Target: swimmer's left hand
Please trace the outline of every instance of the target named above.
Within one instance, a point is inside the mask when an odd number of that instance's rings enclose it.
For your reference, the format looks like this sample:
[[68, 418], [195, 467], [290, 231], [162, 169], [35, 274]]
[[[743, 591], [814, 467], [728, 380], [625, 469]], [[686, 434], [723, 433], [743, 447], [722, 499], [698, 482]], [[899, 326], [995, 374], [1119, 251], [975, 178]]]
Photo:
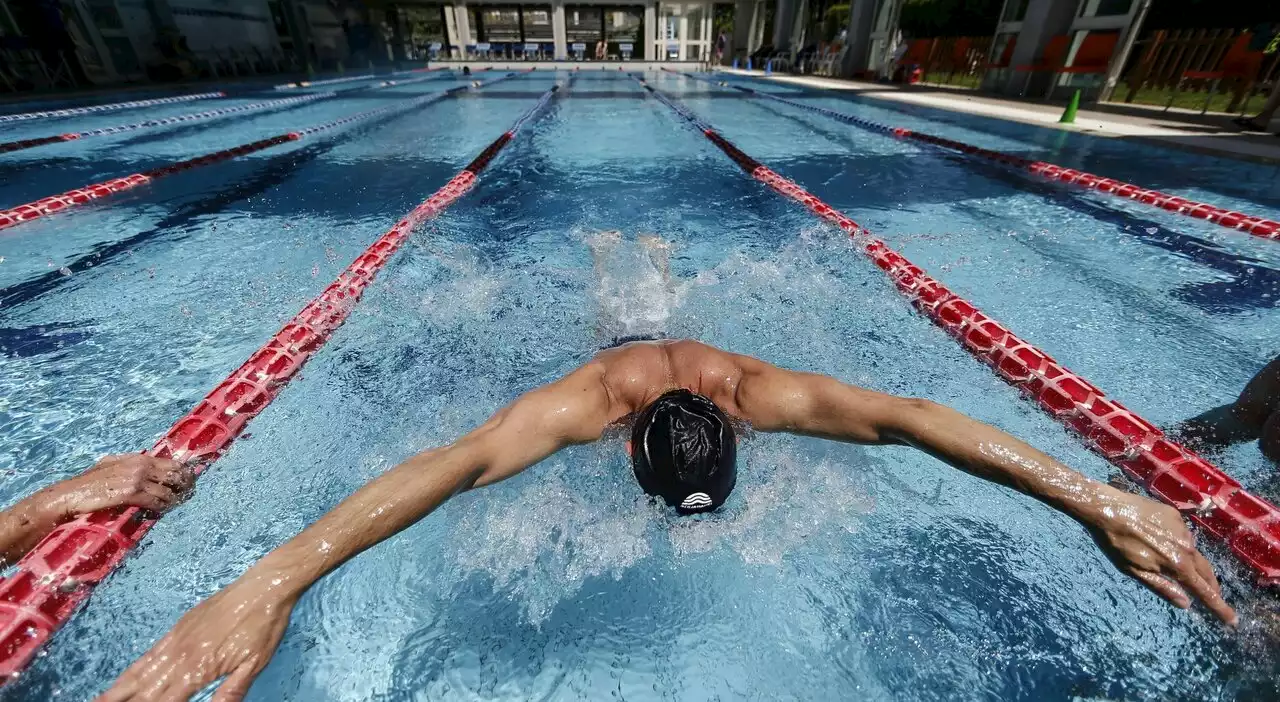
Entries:
[[217, 680], [222, 680], [212, 698], [213, 702], [238, 702], [244, 698], [257, 675], [264, 669], [281, 641], [296, 599], [281, 586], [288, 577], [256, 575], [252, 568], [239, 580], [209, 598], [183, 616], [169, 633], [153, 646], [151, 650], [126, 670], [110, 689], [97, 698], [97, 702], [175, 702], [187, 700]]
[[1175, 606], [1183, 609], [1190, 608], [1192, 595], [1211, 610], [1218, 619], [1234, 627], [1239, 620], [1232, 607], [1223, 599], [1218, 581], [1209, 563], [1196, 548], [1194, 538], [1178, 511], [1171, 507], [1140, 496], [1112, 490], [1107, 495], [1106, 504], [1086, 523], [1095, 541], [1117, 567]]

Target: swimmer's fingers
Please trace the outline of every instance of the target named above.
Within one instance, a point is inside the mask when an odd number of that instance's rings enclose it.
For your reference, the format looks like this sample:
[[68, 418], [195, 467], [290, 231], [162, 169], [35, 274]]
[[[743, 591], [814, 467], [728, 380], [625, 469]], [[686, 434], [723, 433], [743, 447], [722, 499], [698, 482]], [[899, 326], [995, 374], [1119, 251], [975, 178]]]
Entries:
[[125, 500], [126, 504], [132, 505], [156, 512], [164, 512], [178, 502], [178, 496], [171, 488], [157, 483], [149, 482], [143, 482], [138, 489]]
[[1221, 595], [1221, 587], [1211, 565], [1205, 557], [1198, 551], [1194, 551], [1192, 558], [1196, 572], [1207, 582], [1215, 593]]
[[164, 645], [163, 641], [128, 668], [109, 689], [98, 697], [94, 702], [140, 702], [146, 700], [166, 700], [174, 696], [168, 688], [171, 677], [170, 672], [172, 665], [166, 661], [166, 657], [156, 653]]
[[[1193, 555], [1188, 559], [1183, 561], [1183, 566], [1176, 576], [1181, 585], [1203, 603], [1222, 622], [1232, 626], [1237, 624], [1238, 618], [1234, 610], [1222, 597], [1218, 583], [1207, 563], [1201, 554], [1193, 550]], [[1201, 573], [1201, 562], [1210, 575], [1208, 580]]]
[[210, 702], [241, 702], [247, 694], [259, 671], [258, 667], [250, 663], [244, 663], [229, 675], [226, 678], [218, 688]]
[[195, 477], [194, 471], [191, 467], [174, 463], [176, 464], [156, 470], [151, 477], [153, 481], [166, 486], [181, 494], [189, 490], [193, 485]]
[[1177, 583], [1159, 574], [1135, 568], [1130, 568], [1128, 573], [1158, 595], [1177, 607], [1183, 609], [1189, 608], [1191, 603], [1190, 597], [1186, 593]]

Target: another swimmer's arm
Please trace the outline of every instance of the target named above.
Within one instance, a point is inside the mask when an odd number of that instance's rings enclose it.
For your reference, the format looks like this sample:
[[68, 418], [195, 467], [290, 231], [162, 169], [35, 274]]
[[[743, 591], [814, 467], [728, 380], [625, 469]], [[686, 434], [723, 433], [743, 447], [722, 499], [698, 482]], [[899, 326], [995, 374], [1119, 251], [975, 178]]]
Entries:
[[1168, 433], [1182, 443], [1197, 449], [1218, 448], [1259, 438], [1261, 426], [1244, 420], [1238, 411], [1236, 402], [1211, 409], [1168, 429]]
[[851, 386], [821, 375], [794, 372], [747, 363], [737, 391], [737, 403], [752, 426], [763, 431], [784, 431], [850, 442], [876, 444], [899, 443], [917, 447], [966, 472], [1028, 494], [1084, 524], [1116, 566], [1180, 608], [1190, 606], [1189, 590], [1224, 621], [1233, 622], [1236, 614], [1222, 599], [1212, 568], [1194, 546], [1194, 539], [1175, 509], [1092, 480], [1004, 432], [928, 400], [895, 397]]
[[1280, 410], [1280, 357], [1271, 361], [1250, 380], [1236, 401], [1207, 411], [1169, 429], [1169, 433], [1179, 440], [1196, 448], [1220, 447], [1257, 439], [1262, 435], [1264, 427], [1272, 415]]
[[174, 629], [123, 674], [101, 700], [184, 700], [224, 676], [216, 700], [240, 700], [278, 647], [297, 599], [316, 581], [362, 551], [415, 523], [454, 494], [510, 477], [568, 445], [596, 440], [603, 434], [609, 404], [596, 368], [590, 366], [523, 396], [454, 444], [416, 455], [364, 486], [300, 534], [259, 561], [234, 582], [183, 616]]
[[142, 454], [124, 454], [105, 457], [81, 474], [50, 485], [26, 497], [0, 513], [0, 564], [11, 563], [23, 556], [59, 525], [85, 513], [121, 506], [136, 506], [157, 512], [162, 512], [178, 504], [191, 487], [194, 477], [191, 471], [172, 461]]

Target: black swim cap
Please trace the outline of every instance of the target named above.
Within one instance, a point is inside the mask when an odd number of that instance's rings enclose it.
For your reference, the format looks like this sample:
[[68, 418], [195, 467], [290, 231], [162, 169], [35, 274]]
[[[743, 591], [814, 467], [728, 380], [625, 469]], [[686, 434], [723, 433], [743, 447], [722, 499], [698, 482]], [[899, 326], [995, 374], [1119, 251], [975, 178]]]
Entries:
[[715, 510], [726, 500], [736, 483], [736, 443], [734, 433], [727, 416], [708, 398], [683, 389], [666, 392], [642, 412], [632, 429], [632, 464], [638, 483], [647, 494], [659, 496], [683, 514]]

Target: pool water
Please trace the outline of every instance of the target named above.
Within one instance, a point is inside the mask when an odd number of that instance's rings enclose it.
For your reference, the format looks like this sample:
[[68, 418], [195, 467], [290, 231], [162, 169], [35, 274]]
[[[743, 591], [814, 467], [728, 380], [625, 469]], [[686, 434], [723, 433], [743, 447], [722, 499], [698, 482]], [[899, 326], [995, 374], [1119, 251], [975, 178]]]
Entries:
[[[18, 683], [0, 692], [7, 699], [85, 699], [102, 690], [188, 610], [377, 474], [418, 451], [452, 441], [517, 395], [576, 367], [618, 327], [651, 327], [890, 393], [932, 398], [1006, 430], [1100, 481], [1116, 472], [912, 309], [840, 233], [746, 177], [707, 140], [622, 73], [535, 73], [397, 116], [200, 169], [0, 233], [0, 464], [5, 502], [77, 472], [104, 453], [144, 449], [324, 287], [372, 240], [456, 173], [557, 81], [567, 87], [501, 154], [469, 194], [414, 235], [319, 354], [200, 481], [192, 499], [159, 521], [137, 553], [102, 586]], [[301, 600], [279, 651], [249, 694], [253, 700], [702, 699], [1267, 699], [1276, 695], [1280, 629], [1271, 604], [1220, 549], [1205, 547], [1244, 623], [1227, 632], [1202, 611], [1178, 612], [1114, 569], [1075, 523], [1035, 501], [967, 476], [909, 448], [842, 446], [813, 439], [761, 434], [743, 442], [738, 490], [718, 514], [682, 520], [644, 499], [617, 440], [568, 450], [509, 481], [465, 495], [321, 581]], [[1280, 346], [1280, 246], [1102, 194], [1058, 187], [684, 77], [649, 78], [744, 150], [859, 221], [980, 308], [1152, 421], [1165, 425], [1230, 400]], [[1280, 214], [1275, 169], [977, 118], [752, 84], [876, 121], [1039, 157], [1259, 215]], [[13, 204], [461, 84], [460, 77], [346, 96], [283, 110], [16, 152], [0, 160], [0, 201]], [[1214, 456], [1223, 468], [1260, 495], [1280, 497], [1274, 468], [1249, 444]], [[133, 121], [134, 111], [1, 128], [3, 141]], [[640, 235], [670, 242], [673, 285], [663, 285]], [[622, 234], [597, 265], [590, 249], [608, 229]], [[168, 105], [145, 116], [209, 109]]]

